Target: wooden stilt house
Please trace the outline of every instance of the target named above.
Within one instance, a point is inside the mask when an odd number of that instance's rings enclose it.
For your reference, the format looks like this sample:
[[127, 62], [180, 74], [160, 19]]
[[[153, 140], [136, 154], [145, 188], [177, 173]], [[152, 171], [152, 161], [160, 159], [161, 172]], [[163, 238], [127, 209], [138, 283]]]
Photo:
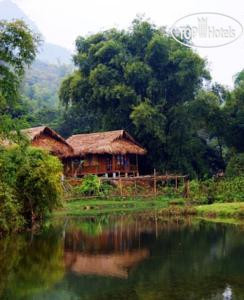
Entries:
[[118, 130], [116, 131], [102, 132], [87, 134], [80, 134], [74, 135], [67, 139], [68, 144], [72, 146], [74, 150], [74, 155], [67, 160], [65, 166], [65, 173], [72, 177], [75, 176], [83, 176], [87, 174], [93, 174], [109, 176], [115, 176], [119, 174], [125, 176], [133, 174], [138, 175], [139, 174], [138, 155], [146, 155], [146, 150], [141, 145], [134, 140], [132, 136], [128, 134], [125, 130]]

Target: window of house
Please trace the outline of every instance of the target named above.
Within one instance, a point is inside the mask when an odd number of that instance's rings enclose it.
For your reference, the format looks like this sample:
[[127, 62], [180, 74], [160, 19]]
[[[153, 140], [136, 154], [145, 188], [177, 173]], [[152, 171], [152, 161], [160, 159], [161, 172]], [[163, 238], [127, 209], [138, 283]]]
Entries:
[[126, 162], [126, 158], [125, 155], [117, 155], [117, 165], [121, 166], [125, 166]]

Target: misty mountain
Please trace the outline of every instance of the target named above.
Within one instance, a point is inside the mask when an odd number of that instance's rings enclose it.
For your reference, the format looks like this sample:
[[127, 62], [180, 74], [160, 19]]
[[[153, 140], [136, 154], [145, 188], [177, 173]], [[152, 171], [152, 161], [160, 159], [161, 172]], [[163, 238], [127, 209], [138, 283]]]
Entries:
[[66, 76], [72, 72], [73, 68], [71, 65], [66, 65], [50, 64], [43, 62], [39, 60], [35, 60], [31, 67], [27, 69], [24, 81], [22, 83], [21, 92], [24, 98], [29, 101], [30, 109], [34, 112], [45, 107], [54, 108], [58, 106], [58, 92], [61, 82]]
[[[43, 42], [39, 50], [39, 53], [37, 57], [40, 60], [47, 63], [56, 64], [70, 64], [71, 62], [71, 52], [63, 47], [54, 44]], [[18, 7], [15, 3], [10, 0], [4, 0], [0, 1], [0, 19], [8, 20], [9, 21], [15, 19], [21, 19], [34, 31], [40, 33], [40, 31], [35, 23]]]

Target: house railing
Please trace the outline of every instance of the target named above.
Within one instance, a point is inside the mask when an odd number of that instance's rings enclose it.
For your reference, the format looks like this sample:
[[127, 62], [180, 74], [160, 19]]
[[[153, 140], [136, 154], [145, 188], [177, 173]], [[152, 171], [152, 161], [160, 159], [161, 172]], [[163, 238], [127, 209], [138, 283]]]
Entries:
[[95, 174], [116, 173], [114, 172], [120, 173], [118, 172], [126, 173], [137, 172], [138, 170], [136, 165], [134, 165], [130, 164], [128, 167], [117, 165], [113, 168], [109, 169], [106, 168], [106, 166], [95, 165], [93, 166], [83, 166], [77, 170], [77, 176], [87, 174]]

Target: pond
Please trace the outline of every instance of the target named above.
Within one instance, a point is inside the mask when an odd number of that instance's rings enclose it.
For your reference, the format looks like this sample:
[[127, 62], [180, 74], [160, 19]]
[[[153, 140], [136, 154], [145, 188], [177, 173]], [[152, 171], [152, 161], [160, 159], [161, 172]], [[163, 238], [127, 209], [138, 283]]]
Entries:
[[46, 226], [41, 233], [35, 234], [31, 233], [13, 236], [0, 240], [0, 299], [50, 300], [105, 299], [130, 299], [199, 300], [203, 299], [214, 300], [224, 299], [244, 300], [244, 226], [238, 225], [227, 225], [194, 219], [163, 219], [156, 215], [139, 214], [122, 216], [56, 219]]

